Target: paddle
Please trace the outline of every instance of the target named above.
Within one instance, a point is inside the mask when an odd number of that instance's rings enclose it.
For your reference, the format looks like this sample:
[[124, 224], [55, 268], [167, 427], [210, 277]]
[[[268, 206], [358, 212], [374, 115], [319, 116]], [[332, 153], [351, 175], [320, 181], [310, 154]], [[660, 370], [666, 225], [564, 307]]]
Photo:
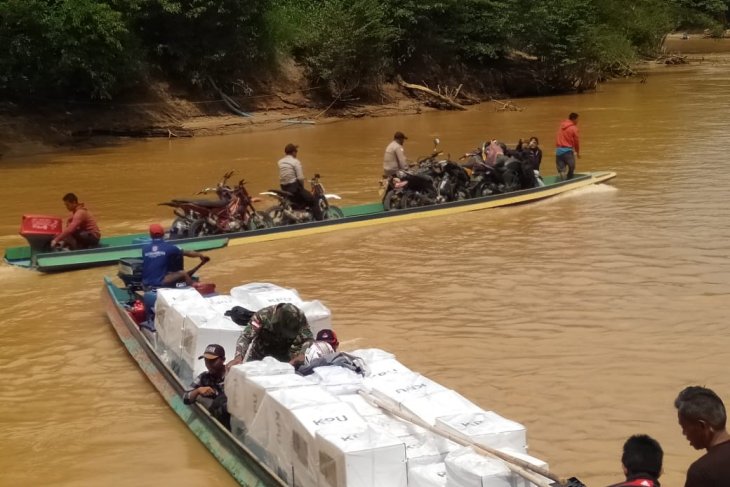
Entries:
[[211, 260], [210, 259], [209, 257], [205, 256], [198, 265], [193, 268], [189, 271], [187, 271], [187, 274], [192, 278], [193, 275], [204, 265]]
[[[478, 453], [497, 458], [503, 461], [510, 470], [539, 487], [586, 487], [581, 481], [574, 477], [568, 479], [562, 478], [545, 469], [503, 452], [464, 438], [455, 435], [441, 427], [431, 425], [413, 414], [405, 411], [398, 410], [387, 404], [363, 390], [358, 393], [370, 404], [380, 408], [395, 416], [410, 422], [463, 446], [469, 446], [475, 449]], [[551, 483], [547, 482], [546, 478], [555, 481]]]

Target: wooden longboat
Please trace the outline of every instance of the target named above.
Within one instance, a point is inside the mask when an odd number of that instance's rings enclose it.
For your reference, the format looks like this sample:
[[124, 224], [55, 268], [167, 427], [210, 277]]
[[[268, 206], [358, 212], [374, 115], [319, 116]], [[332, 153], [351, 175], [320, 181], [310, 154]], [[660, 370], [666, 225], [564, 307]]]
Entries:
[[[142, 248], [149, 239], [148, 234], [134, 234], [130, 235], [116, 236], [101, 239], [99, 247], [88, 249], [69, 251], [57, 251], [32, 254], [29, 246], [6, 248], [4, 258], [6, 263], [19, 267], [33, 269], [43, 272], [60, 272], [94, 267], [112, 264], [116, 264], [120, 259], [142, 257]], [[227, 235], [216, 235], [207, 237], [183, 239], [175, 241], [177, 245], [185, 250], [196, 251], [210, 250], [225, 247], [228, 243], [229, 239]]]
[[[526, 203], [547, 198], [576, 189], [605, 182], [616, 177], [616, 172], [577, 173], [572, 180], [561, 181], [555, 176], [544, 177], [544, 186], [488, 196], [413, 208], [385, 211], [381, 202], [351, 206], [342, 208], [344, 218], [304, 223], [270, 228], [179, 240], [173, 242], [189, 250], [208, 250], [225, 246], [233, 246], [330, 232], [350, 228], [357, 228], [393, 222], [401, 222], [428, 217], [452, 215], [465, 212]], [[43, 253], [31, 258], [29, 247], [8, 248], [5, 252], [5, 261], [18, 266], [37, 269], [44, 272], [62, 271], [115, 263], [121, 258], [139, 257], [142, 243], [130, 243], [145, 237], [144, 233], [103, 239], [101, 248], [64, 252]]]
[[247, 447], [241, 443], [219, 422], [211, 416], [205, 408], [198, 404], [187, 405], [183, 403], [182, 397], [187, 385], [182, 383], [176, 374], [168, 367], [157, 353], [152, 342], [154, 335], [142, 331], [129, 315], [124, 304], [134, 298], [127, 289], [118, 287], [107, 277], [104, 281], [101, 297], [105, 311], [114, 329], [129, 353], [152, 384], [171, 408], [238, 483], [247, 487], [262, 487], [285, 486], [286, 484], [267, 467], [259, 462]]

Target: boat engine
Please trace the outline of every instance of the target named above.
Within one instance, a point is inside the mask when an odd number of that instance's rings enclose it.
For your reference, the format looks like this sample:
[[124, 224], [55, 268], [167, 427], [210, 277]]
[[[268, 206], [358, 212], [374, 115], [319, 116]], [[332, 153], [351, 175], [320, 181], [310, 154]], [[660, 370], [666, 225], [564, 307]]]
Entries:
[[124, 283], [127, 288], [131, 291], [143, 290], [142, 276], [143, 259], [127, 258], [125, 259], [120, 259], [118, 265], [118, 276]]
[[23, 215], [21, 224], [20, 235], [24, 237], [28, 242], [31, 250], [31, 260], [38, 253], [50, 251], [50, 243], [54, 237], [61, 233], [62, 229], [62, 220], [60, 217], [44, 215], [36, 215], [31, 214], [27, 215]]

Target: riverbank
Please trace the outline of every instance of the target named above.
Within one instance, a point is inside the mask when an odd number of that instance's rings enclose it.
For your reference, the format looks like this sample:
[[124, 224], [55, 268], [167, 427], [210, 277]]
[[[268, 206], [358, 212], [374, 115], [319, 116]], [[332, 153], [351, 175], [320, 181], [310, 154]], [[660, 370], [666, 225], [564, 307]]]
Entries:
[[[42, 153], [116, 144], [129, 138], [164, 137], [195, 137], [274, 129], [294, 124], [324, 124], [355, 118], [416, 114], [436, 110], [433, 97], [411, 91], [395, 83], [383, 84], [378, 101], [356, 99], [338, 100], [336, 104], [320, 99], [316, 90], [307, 86], [300, 71], [295, 66], [287, 66], [276, 80], [263, 80], [243, 93], [230, 93], [249, 117], [235, 114], [221, 98], [174, 87], [162, 82], [150, 83], [142, 93], [131, 94], [113, 103], [61, 103], [40, 99], [26, 100], [24, 104], [6, 102], [0, 103], [0, 160]], [[465, 104], [497, 100], [494, 110], [516, 108], [503, 105], [508, 99], [504, 89], [530, 78], [523, 73], [501, 73], [501, 78], [492, 73], [486, 77], [474, 76], [458, 94], [458, 100]], [[714, 62], [703, 53], [724, 52], [730, 51], [730, 39], [706, 39], [700, 34], [689, 34], [689, 39], [683, 39], [681, 34], [670, 34], [665, 41], [666, 52], [688, 54], [687, 63]], [[651, 60], [638, 64], [639, 69], [657, 68], [658, 64]], [[451, 95], [460, 84], [452, 80]]]

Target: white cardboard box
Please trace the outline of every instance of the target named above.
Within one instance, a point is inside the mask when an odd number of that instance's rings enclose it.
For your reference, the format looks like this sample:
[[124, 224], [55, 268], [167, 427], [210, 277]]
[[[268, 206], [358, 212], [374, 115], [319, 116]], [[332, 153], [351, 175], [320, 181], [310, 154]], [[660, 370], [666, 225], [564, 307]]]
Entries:
[[302, 301], [296, 290], [286, 288], [270, 283], [258, 283], [254, 282], [235, 287], [231, 289], [231, 295], [238, 305], [255, 312], [263, 308], [280, 303], [291, 303], [298, 307], [302, 306]]
[[[300, 387], [309, 385], [305, 378], [296, 374], [281, 374], [270, 376], [248, 376], [241, 379], [233, 379], [229, 381], [227, 376], [225, 386], [228, 399], [228, 412], [239, 419], [248, 427], [252, 424], [266, 393], [270, 391]], [[228, 388], [230, 382], [232, 389]]]
[[[515, 451], [505, 448], [500, 448], [499, 450], [533, 465], [549, 471], [549, 466], [547, 462], [527, 454]], [[536, 487], [534, 484], [512, 471], [513, 483], [514, 487]]]
[[459, 437], [496, 449], [507, 448], [517, 452], [526, 453], [527, 449], [526, 428], [520, 424], [502, 417], [491, 411], [484, 411], [473, 413], [466, 413], [440, 417], [436, 419], [436, 425], [447, 430]]
[[407, 487], [407, 478], [405, 448], [403, 442], [384, 431], [365, 425], [354, 428], [324, 428], [317, 430], [315, 443], [318, 451], [318, 487]]
[[408, 487], [446, 487], [447, 483], [446, 465], [441, 461], [440, 463], [435, 463], [423, 465], [418, 465], [408, 468]]
[[204, 360], [197, 358], [202, 355], [209, 344], [217, 344], [224, 347], [226, 362], [235, 356], [236, 343], [243, 329], [228, 318], [215, 314], [211, 318], [189, 315], [184, 320], [180, 355], [182, 363], [180, 370], [180, 377], [183, 383], [188, 383], [206, 369]]
[[512, 479], [511, 472], [504, 463], [498, 460], [480, 455], [470, 448], [464, 447], [449, 453], [444, 461], [447, 474], [447, 487], [512, 487]]

